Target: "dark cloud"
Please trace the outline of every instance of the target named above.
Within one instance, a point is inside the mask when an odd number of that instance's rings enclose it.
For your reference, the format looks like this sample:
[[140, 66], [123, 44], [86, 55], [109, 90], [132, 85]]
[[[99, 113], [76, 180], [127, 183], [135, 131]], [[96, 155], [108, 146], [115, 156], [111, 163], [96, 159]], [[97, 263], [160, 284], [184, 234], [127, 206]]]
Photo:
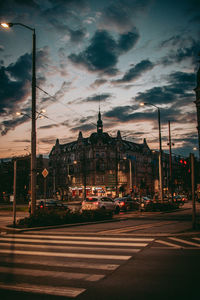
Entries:
[[96, 71], [103, 70], [114, 67], [116, 65], [117, 61], [117, 52], [116, 54], [117, 46], [115, 41], [112, 37], [107, 31], [97, 31], [91, 41], [91, 43], [86, 50], [82, 52], [77, 55], [76, 54], [72, 54], [68, 57], [72, 62], [77, 64], [81, 64], [88, 68], [91, 71]]
[[138, 109], [138, 106], [117, 106], [119, 107], [115, 107], [109, 111], [108, 110], [105, 114], [104, 112], [104, 117], [116, 120], [117, 121], [124, 122], [128, 122], [135, 119], [135, 110]]
[[101, 28], [108, 29], [114, 29], [119, 30], [122, 32], [130, 30], [135, 24], [134, 25], [135, 20], [139, 13], [141, 18], [141, 12], [144, 12], [151, 2], [150, 0], [116, 0], [114, 1], [113, 1], [103, 10], [101, 19], [100, 20], [100, 24]]
[[3, 136], [7, 134], [8, 131], [13, 130], [18, 126], [28, 121], [30, 121], [30, 118], [29, 117], [24, 115], [24, 116], [10, 120], [6, 120], [1, 123], [0, 126], [1, 135]]
[[[192, 107], [195, 95], [193, 90], [195, 86], [195, 74], [191, 73], [175, 72], [170, 74], [166, 77], [168, 84], [164, 86], [158, 87], [154, 87], [144, 92], [140, 92], [134, 99], [134, 103], [138, 101], [138, 105], [128, 106], [122, 106], [116, 107], [105, 113], [104, 117], [112, 119], [118, 122], [124, 123], [132, 121], [134, 122], [141, 121], [153, 121], [155, 124], [155, 128], [157, 128], [157, 113], [155, 112], [156, 108], [151, 106], [151, 104], [155, 105], [162, 108], [160, 109], [161, 115], [162, 123], [167, 123], [169, 119], [173, 122], [184, 124], [186, 120], [186, 114], [187, 116], [187, 122], [192, 123], [196, 122], [196, 112], [192, 109], [186, 113], [183, 108]], [[139, 111], [139, 102], [145, 102], [150, 104], [145, 106], [145, 111]], [[165, 107], [161, 106], [165, 103]]]
[[92, 124], [85, 124], [83, 125], [71, 128], [70, 130], [73, 132], [84, 131], [82, 132], [87, 132], [93, 130], [94, 130], [94, 125]]
[[140, 92], [135, 98], [135, 101], [140, 102], [146, 102], [151, 103], [155, 105], [158, 104], [158, 105], [165, 104], [172, 104], [180, 100], [183, 104], [184, 103], [188, 101], [192, 101], [191, 97], [195, 95], [192, 92], [195, 86], [195, 74], [191, 73], [177, 72], [175, 72], [170, 74], [167, 78], [169, 84], [164, 86], [159, 87], [155, 87], [144, 92]]
[[120, 52], [126, 52], [133, 48], [133, 47], [137, 42], [139, 38], [139, 34], [136, 28], [135, 28], [131, 31], [120, 35], [118, 43], [118, 47]]
[[[2, 122], [0, 126], [1, 134], [4, 135], [10, 130], [15, 128], [17, 126], [26, 122], [28, 117], [26, 115], [30, 115], [30, 101], [27, 105], [27, 101], [30, 96], [31, 99], [31, 89], [32, 67], [32, 55], [27, 53], [18, 58], [18, 60], [14, 63], [10, 63], [7, 67], [3, 66], [0, 66], [0, 86], [4, 88], [0, 88], [0, 115], [3, 116], [10, 117], [11, 119]], [[37, 61], [40, 66], [38, 69], [38, 71], [44, 72], [48, 66], [48, 53], [42, 49], [37, 53]], [[22, 112], [24, 115], [18, 119], [15, 114], [18, 111]], [[37, 81], [40, 85], [40, 82], [45, 82], [45, 77], [40, 77]], [[39, 62], [42, 61], [42, 63]]]
[[108, 82], [107, 81], [106, 79], [98, 79], [94, 81], [91, 85], [92, 88], [96, 88]]
[[148, 60], [144, 60], [137, 64], [126, 72], [122, 79], [116, 80], [111, 82], [116, 83], [121, 83], [133, 81], [137, 80], [138, 78], [146, 72], [152, 69], [153, 69], [154, 65], [152, 62], [147, 59]]
[[193, 65], [196, 66], [197, 64], [197, 58], [198, 54], [200, 51], [200, 40], [195, 40], [191, 38], [186, 39], [180, 36], [181, 35], [176, 35], [167, 40], [165, 40], [161, 43], [159, 47], [161, 48], [165, 48], [169, 47], [169, 51], [167, 55], [162, 58], [159, 62], [160, 63], [166, 66], [169, 65], [176, 63], [180, 63], [186, 59], [190, 59]]
[[[0, 88], [0, 114], [11, 114], [15, 112], [19, 104], [23, 102], [27, 97], [28, 96], [30, 91], [30, 87], [27, 80], [24, 78], [19, 79], [21, 80], [12, 80], [10, 76], [14, 76], [14, 78], [18, 77], [19, 74], [14, 65], [13, 63], [12, 66], [8, 66], [6, 69], [3, 65], [0, 69], [0, 86], [4, 88]], [[10, 69], [11, 73], [7, 70]], [[18, 67], [21, 68], [21, 66]]]
[[13, 79], [20, 80], [20, 81], [27, 80], [31, 81], [32, 60], [32, 56], [31, 55], [27, 53], [20, 57], [19, 58], [16, 63], [12, 63], [7, 67], [7, 71]]
[[39, 129], [49, 129], [61, 126], [58, 124], [49, 124], [51, 125], [40, 126]]
[[196, 23], [199, 24], [200, 22], [200, 15], [198, 15], [194, 16], [193, 18], [191, 18], [190, 22], [192, 23]]
[[86, 35], [86, 30], [84, 28], [80, 28], [76, 30], [73, 30], [69, 28], [68, 30], [70, 34], [70, 39], [72, 43], [76, 43], [82, 41], [83, 39]]
[[71, 0], [65, 1], [67, 0], [58, 0], [60, 1], [49, 0], [50, 6], [47, 8], [42, 10], [41, 16], [48, 22], [50, 26], [52, 26], [56, 29], [57, 33], [63, 36], [63, 34], [68, 34], [72, 43], [76, 43], [81, 41], [85, 37], [86, 33], [85, 27], [84, 29], [81, 21], [80, 16], [88, 11], [89, 6], [87, 1], [83, 0], [76, 0], [78, 1]]
[[103, 94], [96, 95], [98, 94], [88, 97], [81, 102], [103, 102], [111, 97], [111, 94], [107, 93]]
[[139, 36], [134, 28], [134, 32], [129, 32], [125, 34], [120, 35], [118, 42], [113, 38], [108, 31], [102, 30], [98, 30], [94, 35], [89, 46], [82, 52], [78, 54], [73, 53], [69, 55], [69, 59], [75, 64], [84, 66], [90, 71], [101, 71], [108, 74], [113, 74], [113, 69], [116, 75], [116, 69], [115, 67], [118, 61], [118, 56], [129, 50], [134, 46], [137, 41]]

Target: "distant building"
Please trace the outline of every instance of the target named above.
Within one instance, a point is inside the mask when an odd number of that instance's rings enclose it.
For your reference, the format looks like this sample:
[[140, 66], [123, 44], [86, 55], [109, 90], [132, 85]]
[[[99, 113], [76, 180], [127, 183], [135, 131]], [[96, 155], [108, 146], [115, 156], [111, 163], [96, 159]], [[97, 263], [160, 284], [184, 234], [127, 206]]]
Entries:
[[145, 139], [143, 143], [139, 144], [122, 139], [120, 132], [119, 130], [116, 137], [112, 137], [107, 133], [103, 131], [103, 123], [101, 118], [101, 114], [99, 111], [97, 123], [97, 131], [93, 133], [85, 139], [80, 131], [77, 140], [66, 144], [60, 144], [58, 138], [49, 155], [49, 169], [52, 182], [52, 192], [59, 195], [62, 199], [75, 198], [82, 198], [89, 194], [116, 196], [121, 194], [138, 193], [141, 188], [145, 194], [152, 194], [155, 190], [155, 178], [158, 182], [158, 168], [157, 163], [153, 158], [154, 156], [149, 148]]

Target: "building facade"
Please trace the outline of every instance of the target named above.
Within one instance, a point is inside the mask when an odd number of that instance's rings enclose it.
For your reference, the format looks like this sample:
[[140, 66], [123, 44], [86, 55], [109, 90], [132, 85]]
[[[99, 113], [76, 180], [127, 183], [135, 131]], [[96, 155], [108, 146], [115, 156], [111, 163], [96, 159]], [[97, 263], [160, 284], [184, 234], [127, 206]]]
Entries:
[[156, 187], [155, 182], [158, 182], [158, 161], [148, 146], [145, 138], [142, 144], [138, 144], [122, 139], [120, 131], [118, 131], [116, 137], [112, 137], [107, 133], [103, 131], [103, 123], [101, 118], [101, 114], [99, 111], [97, 125], [97, 131], [93, 133], [88, 137], [84, 138], [81, 132], [79, 132], [78, 139], [70, 143], [64, 144], [60, 144], [58, 138], [49, 155], [49, 174], [52, 185], [52, 193], [59, 195], [60, 198], [65, 200], [73, 198], [83, 198], [89, 194], [115, 196], [133, 193], [139, 193], [141, 189], [145, 194], [154, 194]]

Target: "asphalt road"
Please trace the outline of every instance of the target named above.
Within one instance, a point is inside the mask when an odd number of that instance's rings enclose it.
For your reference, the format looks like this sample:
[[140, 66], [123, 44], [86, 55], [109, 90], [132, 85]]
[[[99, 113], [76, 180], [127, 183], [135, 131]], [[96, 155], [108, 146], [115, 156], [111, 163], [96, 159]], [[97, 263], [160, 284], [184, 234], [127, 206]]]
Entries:
[[55, 300], [59, 299], [96, 300], [129, 299], [133, 300], [154, 299], [186, 299], [195, 300], [199, 298], [200, 246], [200, 232], [191, 230], [191, 205], [187, 204], [185, 208], [171, 213], [147, 213], [140, 214], [136, 213], [120, 214], [117, 221], [113, 222], [61, 228], [51, 228], [43, 230], [36, 230], [12, 234], [1, 233], [0, 237], [0, 295], [1, 299]]

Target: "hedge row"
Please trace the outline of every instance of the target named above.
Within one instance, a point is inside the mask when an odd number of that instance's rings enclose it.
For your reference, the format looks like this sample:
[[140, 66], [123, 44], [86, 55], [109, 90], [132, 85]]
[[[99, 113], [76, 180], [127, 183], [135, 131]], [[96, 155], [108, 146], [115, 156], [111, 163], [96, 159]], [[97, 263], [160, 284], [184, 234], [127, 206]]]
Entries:
[[95, 221], [110, 219], [112, 218], [112, 214], [109, 214], [109, 215], [99, 211], [83, 212], [82, 213], [77, 211], [75, 212], [68, 211], [46, 210], [38, 210], [35, 214], [31, 215], [28, 217], [18, 220], [16, 227], [21, 228], [28, 228], [35, 227], [48, 226], [59, 225], [68, 224], [79, 223]]

